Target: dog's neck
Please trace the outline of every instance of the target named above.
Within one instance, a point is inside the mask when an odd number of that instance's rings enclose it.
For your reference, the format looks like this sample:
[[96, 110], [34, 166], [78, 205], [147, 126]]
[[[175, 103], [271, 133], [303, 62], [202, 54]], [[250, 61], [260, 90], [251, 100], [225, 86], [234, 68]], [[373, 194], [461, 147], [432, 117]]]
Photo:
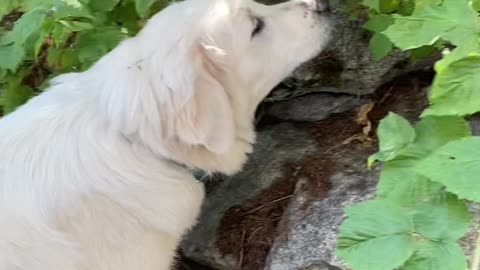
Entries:
[[210, 175], [210, 173], [199, 169], [189, 167], [186, 165], [182, 163], [178, 162], [174, 160], [170, 160], [168, 161], [184, 169], [190, 173], [191, 173], [194, 178], [195, 178], [197, 182], [202, 183], [204, 183]]

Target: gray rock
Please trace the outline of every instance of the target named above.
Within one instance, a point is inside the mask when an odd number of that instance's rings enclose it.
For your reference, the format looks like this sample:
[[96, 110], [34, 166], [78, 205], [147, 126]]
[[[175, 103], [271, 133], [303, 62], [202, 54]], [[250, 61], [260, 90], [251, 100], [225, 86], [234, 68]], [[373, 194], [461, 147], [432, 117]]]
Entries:
[[[378, 170], [367, 172], [365, 159], [369, 152], [365, 153], [365, 149], [349, 150], [350, 154], [341, 151], [335, 159], [335, 172], [330, 178], [331, 187], [326, 198], [310, 202], [307, 209], [302, 209], [306, 196], [305, 192], [298, 192], [291, 203], [285, 217], [286, 221], [289, 225], [287, 241], [281, 240], [275, 242], [267, 261], [266, 270], [285, 270], [302, 269], [301, 266], [317, 261], [336, 267], [342, 267], [341, 263], [334, 255], [336, 244], [337, 230], [344, 218], [343, 212], [346, 207], [369, 198], [373, 197], [378, 177]], [[299, 181], [298, 185], [303, 185], [303, 181]]]
[[[396, 76], [412, 71], [431, 67], [433, 62], [437, 59], [438, 55], [414, 63], [409, 61], [409, 55], [403, 52], [395, 51], [379, 61], [373, 59], [369, 49], [369, 42], [371, 34], [362, 28], [367, 16], [362, 16], [357, 20], [350, 19], [344, 12], [348, 1], [338, 0], [331, 0], [331, 5], [335, 12], [331, 19], [335, 25], [335, 31], [332, 39], [326, 50], [319, 56], [296, 70], [293, 75], [278, 86], [267, 99], [267, 101], [276, 101], [283, 100], [313, 92], [324, 92], [347, 93], [357, 95], [371, 94], [381, 85], [389, 81]], [[281, 1], [275, 0], [262, 0], [267, 3], [275, 3]]]
[[[267, 121], [278, 111], [267, 109], [259, 131], [255, 150], [244, 171], [217, 184], [209, 191], [199, 223], [186, 239], [182, 246], [187, 257], [220, 270], [268, 270], [345, 269], [334, 253], [338, 228], [344, 217], [343, 212], [345, 207], [373, 196], [378, 175], [378, 170], [367, 171], [366, 158], [376, 151], [376, 146], [362, 135], [364, 125], [357, 118], [361, 102], [338, 95], [340, 101], [331, 100], [331, 103], [348, 101], [344, 107], [355, 106], [352, 110], [333, 115], [317, 122], [317, 117], [310, 118], [315, 122], [305, 122], [301, 117], [302, 111], [288, 115], [288, 124], [278, 120], [277, 114], [272, 122]], [[375, 98], [375, 106], [369, 115], [375, 125], [390, 109], [413, 121], [426, 104], [425, 91], [420, 87], [411, 87], [409, 80], [401, 80], [404, 84], [386, 92], [384, 96]], [[287, 110], [297, 110], [291, 108], [303, 108], [304, 112], [314, 111], [319, 103], [312, 101], [325, 95], [315, 94], [291, 100], [281, 105]], [[470, 238], [466, 238], [467, 244], [472, 242]], [[349, 104], [353, 100], [356, 105]]]
[[339, 113], [347, 111], [359, 106], [365, 103], [367, 99], [363, 97], [351, 96], [353, 95], [322, 93], [317, 93], [296, 98], [289, 101], [283, 101], [274, 103], [266, 109], [267, 113], [272, 116], [282, 120], [301, 121], [308, 121], [313, 122], [322, 120], [328, 118], [333, 113]]
[[304, 268], [298, 269], [301, 270], [341, 270], [340, 268], [333, 266], [330, 265], [325, 263], [314, 263], [316, 264], [312, 264]]
[[[239, 252], [233, 252], [229, 253], [221, 250], [218, 245], [218, 236], [227, 211], [237, 206], [247, 204], [249, 200], [259, 201], [260, 206], [269, 202], [262, 202], [262, 192], [275, 185], [276, 181], [285, 181], [285, 174], [289, 167], [299, 163], [310, 153], [316, 149], [315, 142], [306, 130], [298, 129], [290, 124], [280, 124], [266, 130], [259, 132], [257, 143], [246, 167], [242, 172], [220, 183], [211, 190], [206, 201], [203, 206], [203, 214], [200, 218], [199, 223], [188, 236], [182, 245], [182, 249], [185, 255], [192, 259], [219, 269], [231, 270], [239, 268]], [[272, 201], [279, 197], [288, 196], [295, 184], [287, 184], [286, 190], [275, 191], [271, 189], [272, 193], [279, 192], [278, 196], [274, 194], [266, 194], [265, 198], [272, 195]], [[225, 245], [233, 245], [233, 247], [242, 245], [241, 241], [229, 243], [227, 238]], [[269, 249], [265, 249], [263, 257], [267, 255]], [[237, 231], [233, 231], [231, 235], [240, 233]]]
[[[318, 129], [326, 131], [318, 138], [319, 147], [329, 150], [322, 153], [322, 159], [330, 160], [331, 175], [327, 178], [330, 185], [327, 196], [316, 196], [307, 203], [307, 207], [298, 207], [305, 204], [305, 198], [309, 196], [309, 189], [298, 188], [285, 214], [284, 219], [288, 228], [284, 236], [278, 236], [267, 259], [265, 270], [301, 270], [303, 266], [320, 262], [330, 267], [346, 268], [334, 254], [338, 229], [344, 218], [344, 208], [353, 204], [373, 197], [378, 178], [378, 167], [370, 171], [366, 169], [366, 159], [377, 150], [371, 145], [367, 145], [351, 143], [347, 145], [342, 144], [332, 149], [330, 141], [341, 135], [337, 130], [344, 130], [346, 126], [355, 125], [347, 118], [336, 118], [332, 120], [333, 126], [328, 122], [322, 121], [318, 123]], [[410, 120], [415, 120], [425, 106], [426, 89], [419, 89], [398, 87], [390, 92], [385, 93], [385, 97], [379, 97], [373, 110], [369, 115], [371, 120], [375, 122], [382, 118], [388, 111], [394, 111], [406, 117]], [[307, 179], [303, 179], [296, 184], [302, 186]], [[323, 170], [328, 169], [323, 166]]]

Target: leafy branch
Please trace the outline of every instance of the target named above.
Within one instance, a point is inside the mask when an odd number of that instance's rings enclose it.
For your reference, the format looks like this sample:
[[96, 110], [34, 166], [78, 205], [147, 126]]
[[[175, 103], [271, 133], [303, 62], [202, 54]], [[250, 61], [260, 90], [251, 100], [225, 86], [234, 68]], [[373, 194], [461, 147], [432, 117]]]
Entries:
[[[414, 126], [401, 116], [391, 113], [381, 121], [377, 131], [379, 139], [379, 152], [371, 156], [368, 161], [369, 166], [378, 161], [383, 163], [376, 198], [350, 207], [346, 211], [346, 219], [341, 226], [338, 238], [337, 255], [343, 259], [355, 270], [385, 270], [392, 269], [415, 270], [467, 270], [467, 260], [457, 241], [467, 233], [471, 219], [465, 201], [480, 202], [480, 183], [477, 178], [480, 173], [480, 137], [472, 136], [468, 122], [464, 118], [480, 111], [480, 21], [479, 17], [480, 1], [462, 0], [363, 0], [362, 4], [369, 9], [369, 20], [364, 27], [373, 32], [370, 47], [374, 58], [380, 59], [396, 48], [410, 52], [413, 57], [425, 56], [436, 50], [442, 51], [444, 57], [435, 64], [436, 77], [429, 91], [429, 106], [422, 114], [418, 123]], [[478, 253], [472, 263], [472, 270], [479, 265]]]
[[[169, 0], [6, 0], [0, 6], [0, 60], [0, 106], [2, 113], [8, 113], [28, 100], [31, 96], [45, 88], [50, 78], [61, 73], [84, 70], [113, 48], [125, 37], [132, 36], [137, 33], [147, 17], [167, 5]], [[7, 15], [14, 13], [22, 15], [14, 22], [13, 29], [8, 25], [12, 23]]]

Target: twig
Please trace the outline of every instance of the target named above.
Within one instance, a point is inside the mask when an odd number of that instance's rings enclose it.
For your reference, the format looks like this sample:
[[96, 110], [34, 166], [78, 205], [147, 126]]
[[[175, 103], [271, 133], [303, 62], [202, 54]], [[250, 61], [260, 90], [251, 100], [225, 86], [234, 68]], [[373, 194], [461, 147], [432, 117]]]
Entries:
[[283, 200], [293, 197], [293, 194], [289, 195], [288, 195], [284, 197], [277, 199], [268, 203], [262, 205], [254, 209], [244, 213], [243, 215], [247, 215], [248, 214], [259, 210], [267, 206]]
[[240, 251], [238, 264], [240, 269], [242, 269], [244, 256], [244, 245], [246, 234], [246, 230], [243, 230], [242, 234], [241, 243], [241, 249]]
[[253, 231], [249, 237], [249, 238], [246, 243], [249, 244], [253, 237], [259, 230], [263, 228], [263, 226], [261, 226], [259, 227]]

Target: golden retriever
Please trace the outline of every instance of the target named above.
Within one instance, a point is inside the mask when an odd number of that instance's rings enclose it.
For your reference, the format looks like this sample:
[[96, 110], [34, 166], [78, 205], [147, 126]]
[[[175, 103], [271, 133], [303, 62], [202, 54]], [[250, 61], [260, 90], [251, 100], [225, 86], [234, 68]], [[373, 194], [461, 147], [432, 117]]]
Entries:
[[188, 0], [171, 5], [150, 19], [139, 35], [124, 41], [85, 72], [65, 74], [53, 79], [49, 89], [0, 121], [0, 270], [165, 270], [173, 268], [176, 248], [183, 235], [195, 224], [204, 196], [203, 184], [196, 181], [190, 169], [233, 174], [241, 169], [255, 140], [253, 120], [256, 107], [271, 89], [302, 63], [317, 55], [326, 45], [331, 29], [326, 0], [299, 0], [268, 6], [248, 0]]

